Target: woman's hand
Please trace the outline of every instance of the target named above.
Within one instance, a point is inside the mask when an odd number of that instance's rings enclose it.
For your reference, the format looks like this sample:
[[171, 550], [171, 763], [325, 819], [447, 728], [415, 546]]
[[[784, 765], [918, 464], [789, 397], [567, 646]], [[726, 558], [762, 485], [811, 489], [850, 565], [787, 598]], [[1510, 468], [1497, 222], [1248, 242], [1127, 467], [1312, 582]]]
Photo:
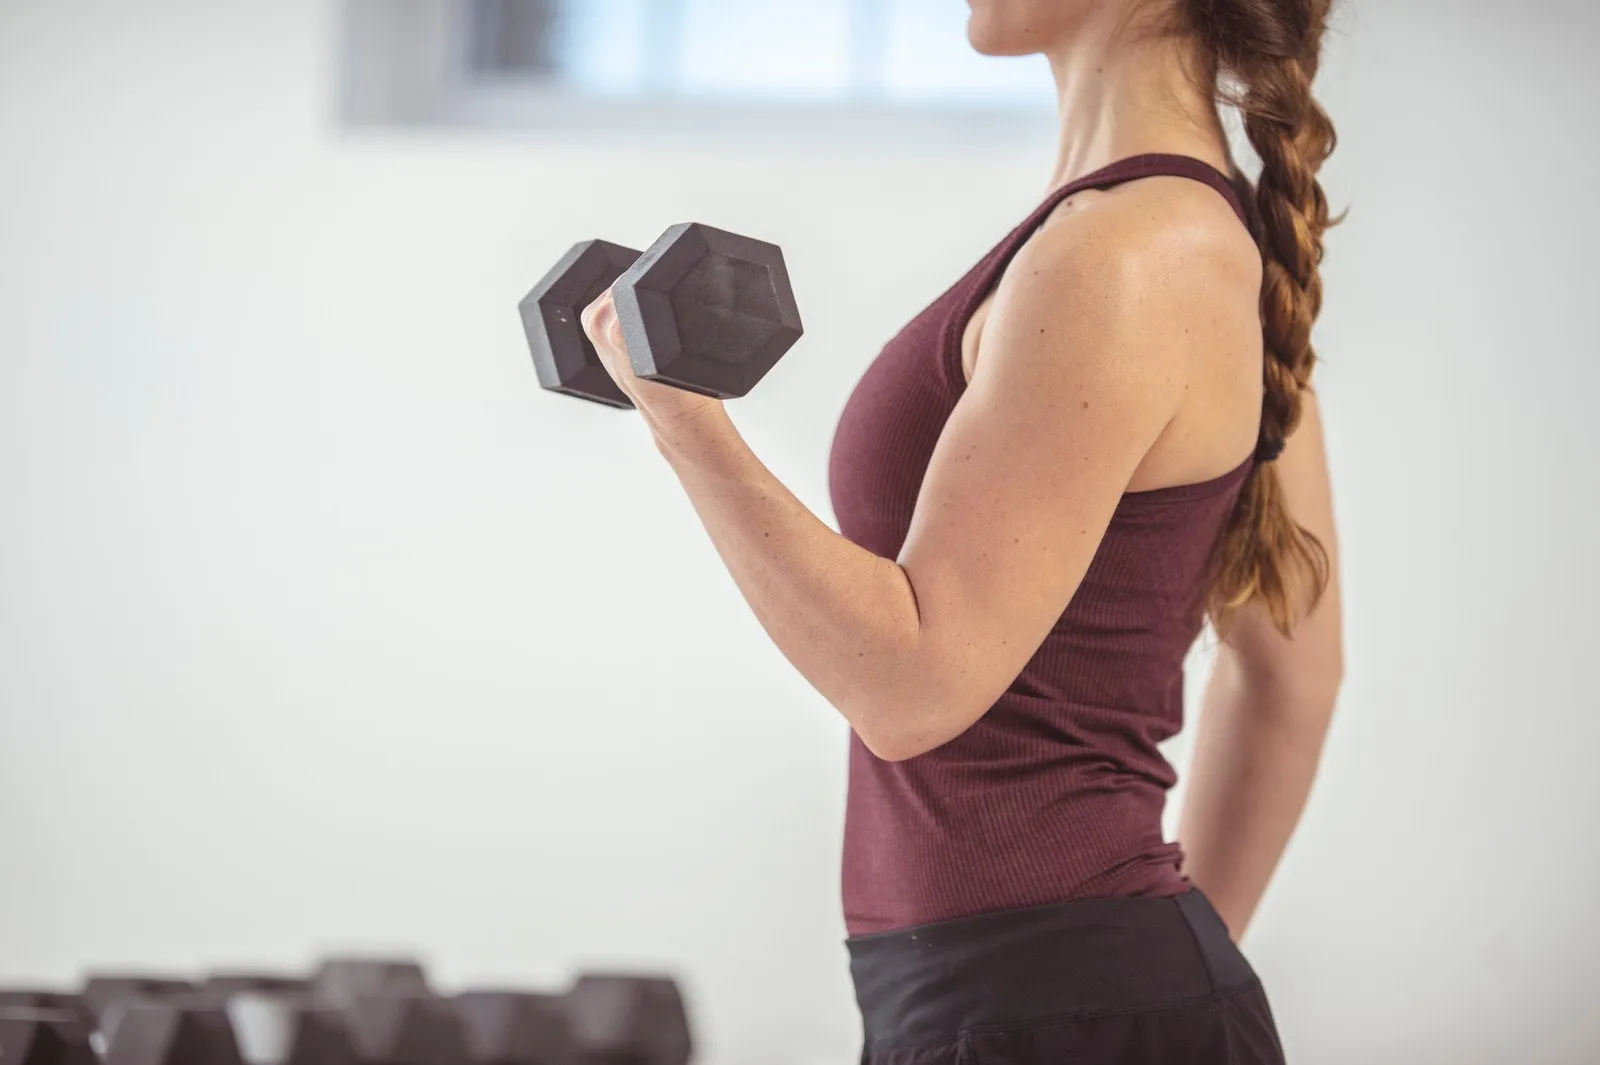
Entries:
[[699, 439], [728, 422], [722, 401], [674, 387], [640, 379], [634, 374], [610, 290], [583, 311], [581, 320], [584, 330], [609, 374], [646, 420], [661, 447], [675, 447]]

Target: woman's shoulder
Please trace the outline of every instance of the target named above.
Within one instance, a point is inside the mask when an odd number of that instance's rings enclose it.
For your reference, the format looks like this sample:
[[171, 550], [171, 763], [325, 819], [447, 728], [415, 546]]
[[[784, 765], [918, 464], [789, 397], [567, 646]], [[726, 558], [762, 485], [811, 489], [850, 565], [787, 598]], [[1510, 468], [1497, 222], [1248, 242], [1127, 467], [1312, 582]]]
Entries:
[[[1258, 248], [1227, 200], [1205, 184], [1181, 178], [1154, 178], [1070, 197], [1059, 205], [1009, 262], [996, 288], [994, 314], [1003, 317], [1023, 316], [1049, 332], [1083, 337], [1079, 326], [1090, 320], [1120, 332], [1132, 331], [1155, 337], [1201, 339], [1221, 321], [1231, 327], [1258, 324], [1262, 261]], [[1187, 344], [1166, 345], [1179, 353]]]
[[[1259, 408], [1261, 333], [1259, 313], [1261, 254], [1228, 201], [1204, 184], [1184, 179], [1154, 179], [1066, 200], [1019, 252], [1002, 277], [974, 359], [975, 375], [987, 366], [991, 379], [1021, 382], [1037, 401], [1056, 408], [1089, 399], [1152, 428], [1152, 442], [1181, 421], [1194, 420], [1206, 428], [1189, 436], [1215, 440], [1217, 454], [1233, 460], [1238, 449], [1233, 423], [1245, 424]], [[1189, 450], [1209, 453], [1210, 444]]]
[[[1123, 370], [1182, 379], [1214, 353], [1249, 349], [1251, 337], [1258, 341], [1262, 259], [1254, 242], [1228, 201], [1205, 184], [1181, 178], [1144, 179], [1104, 191], [1072, 196], [1062, 203], [1015, 255], [999, 281], [985, 335], [1007, 335], [1014, 343], [1030, 336], [1029, 357], [1045, 356], [1074, 366], [1118, 356], [1134, 362]], [[991, 346], [980, 342], [980, 360]], [[1047, 335], [1056, 342], [1038, 344]]]
[[1164, 285], [1240, 285], [1252, 294], [1259, 291], [1262, 260], [1254, 240], [1227, 199], [1209, 185], [1182, 176], [1155, 176], [1070, 196], [1055, 208], [1013, 261], [1022, 271], [1037, 270], [1073, 274], [1100, 273], [1134, 282], [1149, 281]]

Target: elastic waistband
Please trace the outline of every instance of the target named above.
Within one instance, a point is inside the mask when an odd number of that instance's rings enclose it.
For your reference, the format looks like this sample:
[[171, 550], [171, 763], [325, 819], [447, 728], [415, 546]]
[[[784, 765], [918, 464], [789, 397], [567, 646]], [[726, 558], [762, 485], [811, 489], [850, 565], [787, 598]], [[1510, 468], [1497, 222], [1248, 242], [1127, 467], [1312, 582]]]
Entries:
[[1204, 999], [1253, 984], [1257, 978], [1205, 896], [1196, 890], [1172, 898], [1124, 898], [1081, 900], [1037, 908], [997, 912], [847, 940], [851, 968], [868, 1044], [934, 1045], [954, 1041], [964, 1031], [985, 1026], [1024, 1024], [1051, 1018], [1141, 1010]]

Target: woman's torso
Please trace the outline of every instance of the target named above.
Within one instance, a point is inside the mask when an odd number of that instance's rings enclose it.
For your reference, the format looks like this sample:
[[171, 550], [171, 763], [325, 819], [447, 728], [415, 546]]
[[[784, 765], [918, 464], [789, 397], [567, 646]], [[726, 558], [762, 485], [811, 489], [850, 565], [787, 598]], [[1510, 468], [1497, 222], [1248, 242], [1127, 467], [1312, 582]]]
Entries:
[[[975, 914], [1096, 896], [1177, 894], [1185, 890], [1178, 849], [1163, 839], [1161, 821], [1166, 792], [1176, 778], [1157, 746], [1182, 728], [1183, 659], [1202, 626], [1204, 578], [1210, 554], [1251, 466], [1249, 462], [1203, 483], [1125, 494], [1076, 595], [1024, 670], [984, 717], [958, 739], [908, 762], [884, 763], [852, 736], [843, 877], [846, 920], [855, 936]], [[862, 379], [842, 414], [830, 462], [830, 488], [842, 533], [882, 557], [898, 557], [937, 437], [966, 386], [966, 369], [994, 287], [1017, 251], [1068, 196], [1148, 176], [1176, 175], [1211, 184], [1239, 211], [1237, 196], [1221, 174], [1194, 159], [1140, 155], [1057, 191], [957, 283], [893, 338]]]

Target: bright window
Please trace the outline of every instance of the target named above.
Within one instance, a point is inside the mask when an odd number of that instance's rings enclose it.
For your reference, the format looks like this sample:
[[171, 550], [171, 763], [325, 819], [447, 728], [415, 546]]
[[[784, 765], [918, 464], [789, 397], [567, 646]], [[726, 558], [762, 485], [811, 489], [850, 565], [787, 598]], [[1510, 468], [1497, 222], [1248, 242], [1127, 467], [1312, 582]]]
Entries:
[[459, 9], [468, 21], [469, 77], [484, 81], [540, 83], [559, 95], [603, 99], [751, 104], [880, 105], [889, 107], [1042, 109], [1054, 103], [1047, 69], [1041, 58], [999, 59], [978, 56], [966, 41], [967, 0], [471, 0]]

